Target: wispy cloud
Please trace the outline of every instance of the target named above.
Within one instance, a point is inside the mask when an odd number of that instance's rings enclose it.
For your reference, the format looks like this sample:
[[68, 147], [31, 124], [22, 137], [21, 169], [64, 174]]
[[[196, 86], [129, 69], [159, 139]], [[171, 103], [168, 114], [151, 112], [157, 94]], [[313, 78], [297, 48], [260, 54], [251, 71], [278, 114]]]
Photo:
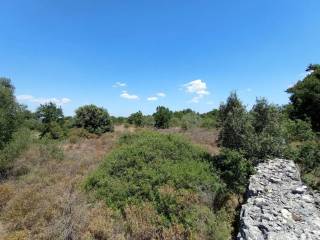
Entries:
[[160, 92], [156, 94], [158, 97], [166, 97], [166, 94], [162, 92]]
[[208, 91], [206, 83], [202, 80], [201, 79], [197, 79], [183, 85], [185, 92], [189, 93], [194, 95], [192, 99], [191, 98], [191, 102], [198, 103], [202, 97], [203, 98], [205, 96], [210, 94], [210, 92]]
[[137, 96], [138, 95], [130, 94], [126, 91], [122, 91], [122, 94], [121, 92], [120, 97], [125, 99], [132, 100], [139, 100], [139, 97]]
[[146, 99], [149, 101], [156, 101], [160, 98], [162, 98], [166, 97], [166, 94], [162, 92], [158, 92], [158, 93], [154, 95], [156, 96], [151, 96]]
[[148, 97], [147, 100], [150, 101], [154, 101], [158, 100], [158, 97], [152, 96], [153, 97]]
[[118, 88], [125, 87], [128, 85], [126, 83], [118, 82], [117, 82], [113, 85], [114, 88]]
[[71, 99], [67, 98], [63, 97], [65, 98], [37, 98], [31, 95], [20, 95], [16, 97], [19, 102], [27, 102], [37, 104], [43, 104], [51, 102], [61, 106], [67, 104], [71, 102]]

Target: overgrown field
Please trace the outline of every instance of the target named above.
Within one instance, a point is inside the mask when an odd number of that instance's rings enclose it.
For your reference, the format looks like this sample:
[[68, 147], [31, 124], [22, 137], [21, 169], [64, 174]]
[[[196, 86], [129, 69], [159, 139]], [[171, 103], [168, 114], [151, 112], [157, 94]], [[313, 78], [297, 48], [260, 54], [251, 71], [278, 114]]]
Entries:
[[[9, 178], [0, 185], [0, 239], [138, 239], [211, 239], [212, 235], [219, 239], [228, 239], [232, 233], [232, 223], [238, 201], [236, 196], [229, 194], [227, 186], [221, 178], [219, 172], [210, 161], [212, 161], [211, 155], [205, 149], [209, 147], [217, 149], [213, 142], [210, 146], [207, 134], [191, 131], [180, 134], [161, 133], [116, 127], [116, 131], [88, 139], [83, 137], [67, 139], [61, 142], [33, 139], [28, 149], [15, 161]], [[187, 136], [190, 140], [201, 144], [194, 145], [181, 135]], [[138, 131], [137, 135], [129, 133], [133, 131]], [[210, 137], [216, 133], [211, 131]]]

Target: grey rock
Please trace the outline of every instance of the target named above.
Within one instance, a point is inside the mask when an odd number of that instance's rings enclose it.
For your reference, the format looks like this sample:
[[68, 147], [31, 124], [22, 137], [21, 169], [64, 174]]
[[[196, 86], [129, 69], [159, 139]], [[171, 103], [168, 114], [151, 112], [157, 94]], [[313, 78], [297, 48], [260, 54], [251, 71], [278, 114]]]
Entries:
[[266, 240], [296, 240], [294, 239], [316, 240], [320, 240], [320, 194], [313, 192], [306, 187], [301, 181], [299, 172], [293, 161], [282, 159], [274, 159], [259, 164], [256, 168], [256, 174], [250, 178], [247, 194], [247, 203], [242, 206], [240, 217], [240, 227], [237, 240], [257, 240], [261, 239]]

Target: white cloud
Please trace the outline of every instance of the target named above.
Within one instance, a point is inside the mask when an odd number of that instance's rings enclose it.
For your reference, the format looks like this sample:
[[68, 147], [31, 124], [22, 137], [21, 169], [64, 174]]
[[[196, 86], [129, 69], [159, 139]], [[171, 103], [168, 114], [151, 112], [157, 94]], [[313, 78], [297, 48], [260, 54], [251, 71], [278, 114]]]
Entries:
[[121, 87], [125, 87], [128, 85], [126, 83], [118, 82], [117, 82], [112, 86], [115, 88]]
[[63, 105], [67, 104], [71, 102], [71, 99], [65, 97], [60, 99], [58, 98], [37, 98], [31, 95], [19, 95], [18, 97], [17, 95], [17, 100], [21, 102], [28, 102], [38, 104], [43, 104], [51, 102], [56, 104], [59, 105]]
[[196, 79], [198, 80], [194, 80], [188, 83], [183, 85], [184, 88], [187, 93], [195, 95], [191, 100], [191, 102], [196, 103], [198, 103], [202, 97], [203, 98], [205, 96], [210, 94], [210, 92], [208, 91], [206, 83], [202, 80], [200, 79]]
[[123, 98], [131, 100], [139, 100], [139, 97], [136, 95], [130, 94], [126, 91], [122, 91], [122, 95], [121, 93], [120, 97]]
[[156, 94], [158, 97], [166, 97], [166, 94], [162, 92], [160, 92]]
[[152, 96], [153, 97], [148, 97], [147, 100], [150, 101], [154, 101], [158, 100], [158, 97]]

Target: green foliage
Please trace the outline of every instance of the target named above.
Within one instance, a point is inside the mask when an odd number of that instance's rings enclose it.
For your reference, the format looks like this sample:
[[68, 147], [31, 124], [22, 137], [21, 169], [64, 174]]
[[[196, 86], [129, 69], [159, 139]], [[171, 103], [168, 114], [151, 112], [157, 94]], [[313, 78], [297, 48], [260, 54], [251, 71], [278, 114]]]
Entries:
[[302, 143], [297, 145], [290, 145], [287, 152], [286, 157], [293, 159], [299, 164], [303, 179], [307, 184], [315, 189], [320, 190], [320, 142], [316, 141], [306, 141]]
[[144, 126], [150, 127], [154, 127], [155, 123], [154, 117], [151, 115], [145, 115], [143, 119], [143, 122]]
[[144, 117], [141, 111], [138, 111], [138, 112], [131, 114], [128, 118], [128, 122], [129, 124], [133, 124], [138, 127], [142, 127], [144, 124]]
[[158, 106], [155, 113], [153, 115], [155, 122], [155, 126], [156, 128], [160, 128], [164, 129], [165, 128], [169, 128], [169, 123], [172, 116], [172, 112], [167, 108], [163, 106]]
[[187, 129], [191, 129], [196, 127], [200, 127], [201, 123], [201, 119], [199, 115], [193, 112], [189, 112], [191, 113], [186, 113], [181, 119], [181, 125], [182, 129], [187, 130]]
[[113, 131], [114, 129], [112, 120], [108, 113], [104, 108], [100, 108], [94, 105], [88, 105], [78, 108], [76, 111], [75, 123], [77, 127], [86, 129], [87, 130], [91, 133], [100, 134], [107, 132]]
[[247, 145], [247, 141], [253, 133], [253, 130], [250, 117], [247, 113], [244, 107], [240, 101], [235, 93], [231, 93], [231, 94], [227, 100], [226, 104], [222, 104], [220, 107], [219, 116], [221, 123], [221, 129], [219, 137], [219, 141], [222, 147], [234, 149], [238, 150], [242, 149], [242, 150], [246, 149]]
[[187, 108], [189, 109], [184, 109], [180, 111], [175, 111], [171, 114], [174, 116], [171, 116], [179, 119], [182, 119], [183, 116], [189, 113], [193, 113], [195, 114], [197, 113], [192, 110], [193, 109]]
[[63, 114], [61, 107], [57, 107], [57, 105], [51, 102], [46, 104], [41, 104], [39, 108], [37, 109], [36, 114], [37, 118], [41, 121], [42, 124], [40, 128], [40, 134], [41, 138], [46, 137], [48, 137], [54, 139], [58, 139], [63, 137], [66, 135], [63, 126], [64, 117]]
[[227, 185], [229, 189], [237, 193], [244, 192], [248, 182], [249, 177], [253, 172], [253, 165], [251, 161], [247, 160], [241, 152], [233, 150], [227, 149], [223, 149], [219, 155], [215, 157], [213, 163], [215, 168], [219, 169], [221, 173], [221, 177]]
[[224, 185], [214, 171], [209, 161], [210, 155], [200, 148], [193, 145], [183, 138], [176, 135], [162, 134], [155, 132], [142, 132], [134, 134], [127, 134], [122, 136], [119, 141], [120, 146], [107, 156], [100, 168], [87, 179], [85, 187], [88, 190], [93, 190], [98, 198], [105, 200], [108, 205], [113, 207], [122, 209], [131, 204], [136, 205], [145, 202], [150, 202], [157, 211], [163, 220], [162, 224], [181, 224], [187, 228], [196, 228], [197, 220], [202, 219], [201, 214], [204, 210], [208, 215], [208, 221], [216, 222], [213, 212], [211, 208], [214, 205], [216, 197], [224, 192]]
[[256, 103], [253, 107], [249, 114], [245, 109], [237, 97], [233, 92], [228, 99], [226, 104], [223, 104], [220, 108], [221, 129], [219, 139], [221, 146], [232, 149], [242, 151], [246, 157], [253, 160], [264, 159], [268, 157], [281, 157], [285, 149], [287, 142], [287, 137], [285, 129], [283, 125], [283, 117], [281, 111], [277, 106], [270, 104], [264, 99], [257, 99]]
[[14, 161], [23, 151], [27, 149], [27, 148], [31, 142], [32, 139], [30, 130], [26, 128], [22, 128], [17, 131], [13, 133], [12, 140], [7, 144], [5, 146], [0, 152], [0, 179], [1, 179], [7, 176], [8, 171], [12, 168]]
[[201, 121], [201, 127], [211, 129], [209, 128], [213, 128], [218, 127], [218, 123], [219, 111], [218, 109], [215, 109], [206, 113], [202, 114], [201, 115], [202, 120]]
[[11, 83], [10, 79], [4, 78], [0, 78], [0, 150], [4, 148], [4, 147], [11, 139], [14, 132], [18, 128], [19, 122], [18, 116], [19, 114], [19, 106], [16, 101], [15, 99], [14, 92], [14, 87]]
[[289, 142], [297, 142], [310, 141], [315, 139], [316, 138], [316, 134], [312, 131], [312, 126], [310, 122], [301, 120], [299, 119], [293, 120], [289, 119], [285, 119], [284, 121], [284, 125]]
[[112, 116], [111, 118], [113, 123], [116, 125], [119, 124], [123, 124], [127, 122], [127, 118], [125, 117], [118, 117]]
[[248, 139], [248, 143], [246, 149], [247, 153], [249, 153], [249, 157], [254, 157], [259, 159], [263, 159], [267, 157], [278, 157], [282, 156], [287, 143], [286, 135], [285, 131], [283, 127], [282, 120], [281, 110], [276, 106], [268, 103], [266, 99], [262, 98], [257, 100], [250, 113], [252, 117], [252, 123], [254, 130], [254, 132], [250, 139]]
[[61, 122], [63, 119], [64, 118], [62, 109], [60, 108], [62, 107], [56, 107], [58, 106], [54, 103], [50, 102], [49, 103], [43, 104], [40, 105], [36, 112], [36, 116], [40, 119], [42, 123], [46, 124], [54, 122]]
[[314, 130], [320, 131], [320, 113], [319, 115], [320, 109], [320, 65], [311, 65], [306, 69], [309, 73], [302, 81], [298, 81], [295, 85], [287, 90], [288, 93], [291, 94], [290, 99], [294, 110], [290, 113], [292, 117], [304, 120], [310, 118]]

